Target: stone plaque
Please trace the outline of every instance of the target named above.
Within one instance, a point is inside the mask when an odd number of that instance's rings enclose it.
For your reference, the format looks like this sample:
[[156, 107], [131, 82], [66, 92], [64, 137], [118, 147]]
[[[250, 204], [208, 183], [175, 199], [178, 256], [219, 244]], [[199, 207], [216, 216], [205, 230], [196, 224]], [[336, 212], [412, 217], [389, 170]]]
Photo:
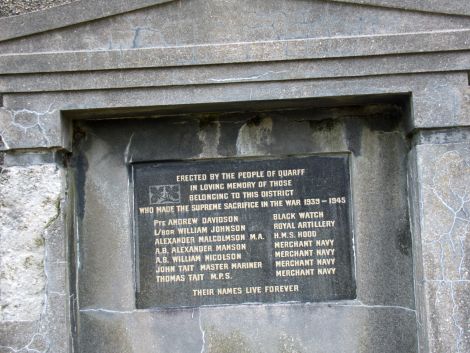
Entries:
[[137, 306], [141, 308], [156, 307], [167, 308], [244, 303], [307, 302], [355, 298], [355, 294], [350, 180], [348, 155], [323, 155], [270, 159], [244, 159], [139, 163], [133, 165], [134, 203], [136, 250]]

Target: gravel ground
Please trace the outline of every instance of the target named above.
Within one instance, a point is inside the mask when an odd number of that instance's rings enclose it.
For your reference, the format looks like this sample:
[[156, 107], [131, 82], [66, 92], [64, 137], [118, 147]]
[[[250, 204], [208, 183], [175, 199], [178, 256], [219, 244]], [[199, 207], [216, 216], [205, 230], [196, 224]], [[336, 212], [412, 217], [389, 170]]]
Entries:
[[13, 16], [40, 10], [69, 3], [78, 0], [0, 0], [0, 17], [4, 17]]

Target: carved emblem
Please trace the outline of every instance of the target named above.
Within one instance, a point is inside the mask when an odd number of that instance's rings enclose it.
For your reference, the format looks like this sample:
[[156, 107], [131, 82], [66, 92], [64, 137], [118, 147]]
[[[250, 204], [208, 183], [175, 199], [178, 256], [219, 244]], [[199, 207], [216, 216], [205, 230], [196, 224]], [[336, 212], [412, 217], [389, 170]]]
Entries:
[[155, 185], [149, 186], [149, 192], [150, 204], [158, 205], [167, 204], [175, 204], [180, 203], [181, 194], [180, 193], [180, 184], [174, 184], [172, 185]]

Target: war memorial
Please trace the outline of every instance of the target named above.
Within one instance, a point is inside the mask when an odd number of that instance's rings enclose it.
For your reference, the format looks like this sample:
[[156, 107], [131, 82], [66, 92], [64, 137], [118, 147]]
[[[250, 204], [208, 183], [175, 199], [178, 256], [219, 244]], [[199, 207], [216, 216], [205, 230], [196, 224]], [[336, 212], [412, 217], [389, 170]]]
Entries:
[[0, 145], [0, 353], [470, 353], [470, 3], [466, 0], [133, 0], [5, 1], [0, 7]]

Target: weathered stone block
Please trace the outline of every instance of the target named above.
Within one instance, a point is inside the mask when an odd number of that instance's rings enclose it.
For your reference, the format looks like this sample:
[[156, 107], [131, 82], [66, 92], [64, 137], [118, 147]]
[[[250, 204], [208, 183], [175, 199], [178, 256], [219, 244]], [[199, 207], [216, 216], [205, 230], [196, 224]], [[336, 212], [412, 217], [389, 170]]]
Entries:
[[19, 141], [23, 141], [20, 146], [26, 148], [42, 146], [47, 147], [59, 146], [61, 141], [60, 134], [60, 112], [51, 108], [39, 111], [24, 108], [16, 110], [11, 109], [0, 108], [0, 135], [4, 144], [4, 149], [19, 147]]
[[0, 315], [0, 320], [14, 321], [19, 320], [35, 320], [39, 319], [42, 309], [44, 299], [46, 279], [44, 269], [45, 248], [44, 231], [59, 214], [58, 206], [61, 188], [61, 180], [60, 173], [55, 165], [41, 165], [43, 166], [20, 167], [14, 167], [3, 169], [0, 174], [0, 206], [2, 210], [0, 214], [0, 302], [1, 306]]
[[446, 145], [426, 145], [418, 146], [418, 164], [421, 170], [422, 238], [424, 269], [424, 280], [468, 280], [470, 265], [467, 252], [470, 232], [468, 225], [470, 220], [470, 144], [450, 144]]
[[421, 252], [422, 272], [416, 280], [422, 294], [421, 310], [427, 314], [422, 316], [422, 324], [426, 331], [426, 335], [429, 352], [466, 352], [470, 350], [469, 317], [468, 300], [470, 293], [469, 255], [470, 215], [470, 145], [467, 141], [460, 143], [432, 144], [417, 145], [416, 151], [419, 181], [419, 222], [420, 236], [416, 237]]

